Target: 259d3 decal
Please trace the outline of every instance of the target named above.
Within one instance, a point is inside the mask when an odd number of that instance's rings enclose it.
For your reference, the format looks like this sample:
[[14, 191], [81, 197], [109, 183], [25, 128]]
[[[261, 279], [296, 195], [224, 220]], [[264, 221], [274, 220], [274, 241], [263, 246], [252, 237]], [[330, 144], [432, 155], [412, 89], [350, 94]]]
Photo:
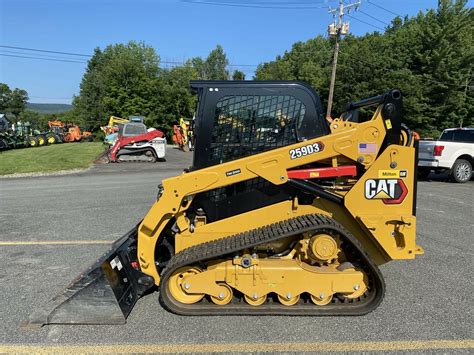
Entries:
[[291, 159], [301, 158], [301, 157], [320, 152], [324, 149], [324, 144], [321, 142], [315, 142], [317, 143], [310, 144], [297, 148], [289, 150], [290, 158]]
[[386, 204], [398, 204], [402, 203], [408, 193], [408, 189], [402, 179], [370, 179], [365, 181], [365, 198], [371, 200], [376, 199], [380, 199]]

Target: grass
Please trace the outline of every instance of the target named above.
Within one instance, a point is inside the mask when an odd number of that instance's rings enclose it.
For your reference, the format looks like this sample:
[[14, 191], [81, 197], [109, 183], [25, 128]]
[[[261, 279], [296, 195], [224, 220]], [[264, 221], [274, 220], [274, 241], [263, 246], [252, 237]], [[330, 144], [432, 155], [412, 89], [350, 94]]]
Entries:
[[88, 143], [75, 143], [57, 144], [48, 146], [27, 148], [18, 149], [0, 152], [0, 175], [20, 173], [51, 172], [63, 170], [79, 169], [89, 167], [97, 156], [104, 150], [102, 143], [94, 142]]

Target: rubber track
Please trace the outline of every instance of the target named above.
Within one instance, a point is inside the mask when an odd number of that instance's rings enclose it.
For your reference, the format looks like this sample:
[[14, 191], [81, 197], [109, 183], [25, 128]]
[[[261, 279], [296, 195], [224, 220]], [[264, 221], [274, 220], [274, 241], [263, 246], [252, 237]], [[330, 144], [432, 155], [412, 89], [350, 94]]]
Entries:
[[[376, 308], [382, 300], [385, 292], [385, 286], [383, 278], [377, 266], [373, 263], [356, 238], [333, 219], [319, 214], [310, 214], [286, 220], [270, 225], [213, 241], [193, 246], [180, 252], [173, 257], [163, 271], [161, 278], [160, 297], [161, 304], [168, 310], [174, 313], [184, 315], [312, 315], [362, 315], [368, 313]], [[199, 265], [203, 261], [222, 258], [227, 255], [231, 257], [240, 251], [283, 238], [311, 231], [315, 231], [341, 235], [345, 254], [351, 256], [350, 261], [363, 269], [369, 278], [368, 291], [360, 298], [351, 300], [334, 297], [332, 303], [324, 306], [314, 305], [311, 301], [302, 299], [296, 304], [292, 306], [286, 306], [272, 300], [271, 296], [268, 297], [267, 302], [260, 306], [251, 306], [242, 299], [234, 300], [226, 306], [216, 305], [205, 298], [200, 302], [189, 305], [180, 303], [171, 296], [166, 285], [169, 278], [175, 270], [183, 266]]]

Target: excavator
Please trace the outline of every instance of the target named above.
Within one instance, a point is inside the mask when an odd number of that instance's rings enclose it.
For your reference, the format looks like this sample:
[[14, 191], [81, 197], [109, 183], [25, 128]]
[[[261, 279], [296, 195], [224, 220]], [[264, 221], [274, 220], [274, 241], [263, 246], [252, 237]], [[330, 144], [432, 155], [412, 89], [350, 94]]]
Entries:
[[123, 324], [139, 297], [159, 297], [160, 303], [168, 311], [182, 315], [297, 315], [303, 316], [362, 315], [376, 309], [385, 295], [385, 282], [379, 266], [393, 260], [412, 259], [425, 252], [416, 242], [417, 144], [412, 132], [402, 121], [402, 93], [398, 89], [348, 104], [347, 111], [330, 122], [325, 118], [318, 94], [306, 83], [294, 81], [191, 81], [191, 88], [199, 97], [194, 130], [195, 146], [192, 166], [176, 177], [165, 179], [159, 186], [156, 200], [144, 218], [57, 296], [30, 316], [29, 325], [61, 324]]

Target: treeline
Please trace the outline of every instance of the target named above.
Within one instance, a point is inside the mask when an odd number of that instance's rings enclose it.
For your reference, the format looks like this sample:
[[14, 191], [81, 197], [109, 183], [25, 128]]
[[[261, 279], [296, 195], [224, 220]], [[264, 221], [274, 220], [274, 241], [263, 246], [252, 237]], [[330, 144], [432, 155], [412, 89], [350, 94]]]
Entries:
[[213, 80], [244, 79], [244, 74], [238, 70], [231, 73], [227, 70], [228, 60], [222, 47], [218, 45], [205, 59], [198, 57], [188, 60], [185, 64], [168, 69], [160, 68], [160, 58], [152, 47], [148, 46], [141, 42], [131, 42], [127, 44], [110, 45], [103, 50], [96, 49], [90, 61], [80, 86], [80, 95], [74, 98], [72, 114], [83, 121], [86, 128], [94, 130], [105, 123], [108, 116], [113, 115], [123, 117], [127, 117], [131, 115], [141, 115], [147, 118], [145, 123], [157, 127], [170, 135], [173, 123], [177, 122], [181, 116], [189, 117], [193, 115], [196, 105], [196, 98], [189, 92], [189, 81], [195, 79]]
[[42, 131], [48, 130], [48, 121], [59, 119], [64, 121], [73, 120], [75, 119], [82, 122], [81, 119], [71, 112], [48, 114], [50, 113], [41, 113], [28, 109], [28, 102], [29, 98], [27, 90], [16, 88], [12, 89], [6, 83], [0, 83], [0, 114], [5, 114], [11, 124], [21, 121], [26, 122], [30, 122], [32, 128]]
[[25, 111], [28, 100], [28, 94], [25, 90], [17, 88], [12, 90], [8, 85], [4, 83], [0, 83], [0, 114], [5, 114], [15, 119], [19, 119], [21, 114]]
[[[335, 90], [333, 117], [342, 112], [347, 102], [382, 93], [392, 88], [400, 88], [405, 96], [405, 122], [423, 135], [436, 136], [443, 128], [459, 126], [474, 126], [473, 68], [474, 58], [474, 10], [466, 6], [467, 0], [440, 0], [438, 7], [410, 18], [395, 18], [384, 33], [369, 33], [363, 36], [346, 36], [341, 43]], [[182, 116], [191, 118], [196, 106], [196, 98], [189, 92], [189, 81], [194, 79], [211, 80], [244, 80], [246, 75], [240, 71], [230, 72], [228, 59], [222, 47], [218, 45], [206, 58], [195, 57], [178, 66], [168, 69], [160, 68], [160, 58], [155, 49], [141, 42], [131, 42], [127, 44], [108, 45], [105, 49], [96, 48], [80, 84], [80, 94], [73, 98], [73, 110], [62, 115], [41, 115], [27, 111], [20, 112], [12, 106], [12, 113], [25, 116], [25, 120], [36, 121], [42, 126], [51, 118], [76, 121], [84, 129], [97, 131], [111, 115], [125, 117], [132, 115], [147, 116], [146, 123], [170, 134], [174, 123]], [[334, 43], [333, 39], [318, 36], [305, 42], [294, 43], [291, 50], [277, 56], [275, 60], [258, 66], [254, 79], [261, 80], [304, 80], [318, 91], [325, 106], [327, 100]], [[1, 90], [18, 96], [18, 91], [7, 89], [1, 86]], [[0, 102], [0, 113], [5, 105]]]
[[[358, 37], [348, 36], [342, 40], [336, 79], [334, 113], [340, 113], [348, 102], [382, 93], [392, 88], [400, 88], [405, 96], [404, 102], [405, 112], [404, 119], [409, 126], [425, 135], [436, 135], [444, 128], [460, 126], [473, 126], [474, 122], [473, 68], [474, 60], [474, 13], [472, 8], [466, 8], [466, 0], [439, 0], [439, 7], [411, 18], [395, 18], [383, 34], [375, 32]], [[256, 80], [304, 80], [314, 87], [320, 94], [323, 102], [327, 100], [333, 51], [334, 45], [333, 40], [319, 36], [308, 41], [295, 43], [291, 50], [278, 57], [272, 62], [261, 64], [256, 71]]]

